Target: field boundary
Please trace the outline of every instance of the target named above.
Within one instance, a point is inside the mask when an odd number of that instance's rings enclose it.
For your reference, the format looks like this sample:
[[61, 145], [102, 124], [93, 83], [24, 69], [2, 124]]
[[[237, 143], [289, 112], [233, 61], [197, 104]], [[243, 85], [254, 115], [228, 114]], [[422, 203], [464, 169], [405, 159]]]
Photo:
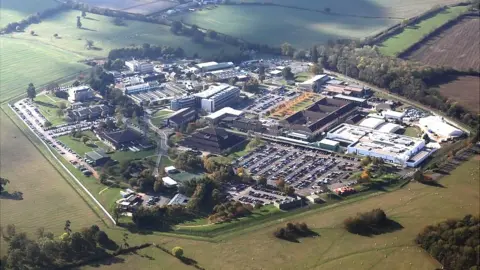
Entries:
[[370, 46], [374, 45], [379, 44], [392, 37], [402, 32], [406, 28], [421, 21], [434, 16], [440, 12], [449, 8], [459, 6], [467, 6], [472, 3], [466, 2], [461, 2], [453, 4], [442, 6], [428, 10], [421, 14], [410, 18], [406, 19], [402, 22], [392, 26], [381, 32], [365, 39], [366, 40], [365, 45], [370, 45]]
[[[110, 220], [114, 225], [116, 225], [116, 221], [115, 220], [105, 208], [98, 201], [91, 193], [66, 167], [51, 150], [46, 143], [42, 140], [38, 136], [32, 129], [31, 127], [27, 126], [30, 132], [34, 134], [37, 139], [40, 140], [43, 145], [55, 160], [67, 173], [83, 190], [103, 212]], [[8, 106], [13, 113], [20, 119], [20, 117], [16, 111], [12, 108], [10, 104], [8, 104]], [[13, 119], [10, 119], [14, 124], [18, 126]], [[25, 134], [26, 137], [30, 140], [29, 138], [30, 137]], [[96, 213], [98, 212], [93, 209], [92, 210]], [[42, 151], [39, 152], [43, 155], [44, 155]], [[5, 112], [7, 116], [9, 114]], [[36, 144], [32, 142], [35, 146]], [[100, 218], [103, 220], [102, 216]], [[23, 132], [21, 128], [20, 130]], [[87, 205], [91, 205], [89, 204], [87, 203]], [[84, 198], [83, 196], [80, 197]], [[3, 107], [2, 110], [4, 110]], [[49, 160], [48, 157], [47, 160]], [[54, 168], [56, 168], [55, 165]]]
[[476, 17], [476, 18], [480, 17], [480, 14], [473, 12], [468, 11], [465, 13], [461, 14], [458, 16], [448, 21], [431, 32], [424, 36], [418, 41], [412, 44], [406, 49], [398, 54], [398, 57], [403, 59], [408, 57], [411, 53], [418, 49], [428, 41], [436, 36], [441, 34], [441, 32], [445, 31], [454, 26], [455, 24], [468, 17]]

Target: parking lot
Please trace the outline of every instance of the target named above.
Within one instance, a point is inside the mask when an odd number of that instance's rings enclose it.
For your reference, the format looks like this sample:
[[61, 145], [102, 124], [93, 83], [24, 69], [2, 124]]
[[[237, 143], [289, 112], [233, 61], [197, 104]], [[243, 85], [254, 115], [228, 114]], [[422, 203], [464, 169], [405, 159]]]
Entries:
[[280, 191], [276, 190], [276, 188], [272, 186], [270, 187], [250, 186], [242, 184], [237, 185], [226, 188], [229, 195], [229, 199], [230, 199], [244, 203], [254, 205], [258, 204], [263, 205], [273, 204], [275, 201], [278, 202], [285, 200], [287, 197], [287, 195]]
[[341, 157], [335, 154], [320, 150], [314, 150], [273, 143], [258, 148], [254, 151], [236, 160], [236, 166], [242, 167], [248, 171], [252, 176], [265, 177], [270, 185], [275, 185], [278, 179], [284, 179], [287, 184], [295, 188], [297, 193], [303, 195], [307, 195], [313, 193], [320, 193], [342, 186], [352, 185], [350, 184], [355, 181], [348, 178], [355, 172], [360, 170], [359, 158]]
[[300, 94], [293, 91], [283, 90], [269, 91], [265, 90], [260, 93], [260, 97], [256, 99], [254, 103], [250, 105], [243, 109], [245, 111], [249, 113], [261, 115], [261, 116], [266, 114], [266, 112], [274, 108], [285, 101], [290, 100], [298, 96]]

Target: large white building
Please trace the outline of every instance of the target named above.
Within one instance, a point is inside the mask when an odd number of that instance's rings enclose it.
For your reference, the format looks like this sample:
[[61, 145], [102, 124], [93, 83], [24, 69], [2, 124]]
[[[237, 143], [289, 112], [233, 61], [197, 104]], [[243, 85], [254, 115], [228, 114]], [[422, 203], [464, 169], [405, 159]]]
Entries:
[[233, 62], [223, 62], [221, 63], [213, 62], [214, 61], [210, 62], [200, 63], [196, 65], [200, 72], [209, 72], [219, 70], [232, 68], [236, 65], [233, 64]]
[[341, 124], [327, 133], [327, 138], [348, 144], [347, 148], [347, 152], [353, 154], [381, 158], [385, 161], [404, 166], [413, 167], [417, 166], [433, 153], [433, 149], [425, 148], [425, 140], [401, 135], [382, 132], [371, 128], [357, 126], [346, 124]]
[[72, 103], [86, 101], [93, 98], [94, 97], [94, 93], [92, 89], [88, 86], [84, 85], [83, 86], [79, 86], [70, 88], [68, 90], [69, 98], [68, 96], [68, 101]]
[[129, 61], [125, 61], [125, 65], [133, 72], [148, 73], [150, 73], [154, 71], [154, 65], [150, 63], [146, 62], [142, 62], [137, 60], [133, 60]]
[[197, 101], [197, 105], [198, 103], [202, 109], [210, 113], [222, 108], [234, 102], [239, 99], [240, 93], [240, 88], [226, 84], [220, 83], [222, 84], [217, 84], [213, 85], [205, 91], [195, 94], [194, 95]]
[[128, 95], [129, 94], [133, 94], [143, 92], [151, 91], [159, 88], [161, 86], [157, 83], [159, 82], [149, 82], [147, 83], [143, 83], [134, 85], [126, 86], [124, 89], [124, 94]]
[[307, 91], [319, 91], [321, 86], [331, 78], [326, 74], [319, 74], [321, 75], [317, 75], [310, 79], [300, 83], [297, 85], [299, 89]]
[[463, 131], [445, 122], [443, 118], [439, 116], [430, 116], [419, 119], [419, 125], [421, 129], [425, 132], [429, 133], [439, 137], [442, 139], [446, 139], [458, 137], [463, 135]]

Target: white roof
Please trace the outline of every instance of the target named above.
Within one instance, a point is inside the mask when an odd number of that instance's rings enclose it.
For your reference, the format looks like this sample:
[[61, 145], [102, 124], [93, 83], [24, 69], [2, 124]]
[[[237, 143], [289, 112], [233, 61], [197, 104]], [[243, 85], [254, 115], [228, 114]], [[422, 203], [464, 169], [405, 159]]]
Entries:
[[167, 166], [166, 168], [165, 166], [165, 171], [167, 172], [170, 171], [175, 170], [177, 169], [173, 166]]
[[322, 144], [333, 146], [335, 146], [339, 145], [339, 142], [337, 141], [331, 140], [326, 138], [324, 139], [323, 139], [319, 142]]
[[228, 114], [238, 116], [242, 115], [244, 112], [240, 110], [236, 110], [230, 107], [225, 107], [217, 111], [206, 116], [207, 119], [216, 119], [226, 114]]
[[354, 97], [341, 94], [337, 94], [339, 95], [335, 95], [335, 98], [338, 98], [352, 101], [361, 102], [365, 102], [366, 99]]
[[378, 128], [377, 129], [378, 131], [388, 133], [393, 133], [400, 129], [401, 127], [400, 125], [392, 123], [384, 123], [386, 124], [382, 125]]
[[400, 112], [389, 110], [385, 110], [387, 111], [382, 111], [382, 115], [385, 117], [389, 117], [400, 118], [404, 117], [405, 113], [406, 112]]
[[269, 73], [273, 75], [277, 75], [283, 72], [279, 70], [274, 70], [269, 72]]
[[366, 127], [374, 129], [385, 122], [385, 120], [377, 118], [367, 118], [363, 120], [359, 125], [360, 126]]
[[163, 177], [162, 179], [163, 183], [167, 186], [174, 186], [178, 184], [176, 181], [171, 178], [167, 176], [168, 177]]
[[178, 193], [168, 202], [168, 205], [186, 205], [190, 198], [185, 196], [185, 195]]
[[463, 131], [460, 130], [445, 122], [442, 117], [438, 116], [429, 116], [427, 117], [421, 118], [419, 121], [419, 125], [423, 128], [425, 128], [434, 133], [442, 137], [457, 137], [462, 135]]
[[233, 88], [237, 88], [237, 87], [229, 85], [230, 84], [218, 83], [220, 84], [211, 85], [207, 90], [194, 94], [194, 96], [201, 98], [209, 98], [220, 92], [228, 90]]
[[319, 74], [321, 75], [317, 75], [308, 80], [307, 80], [300, 84], [312, 84], [319, 80], [323, 79], [324, 78], [328, 76], [325, 74]]
[[216, 65], [219, 63], [212, 61], [210, 62], [208, 62], [200, 63], [196, 65], [198, 68], [202, 68]]

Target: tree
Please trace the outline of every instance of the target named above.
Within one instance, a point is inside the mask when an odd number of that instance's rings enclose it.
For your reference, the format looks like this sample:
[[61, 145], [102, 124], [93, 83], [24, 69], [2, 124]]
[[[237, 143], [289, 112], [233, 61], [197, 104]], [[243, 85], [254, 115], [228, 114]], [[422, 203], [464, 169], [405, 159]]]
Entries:
[[94, 46], [94, 41], [90, 40], [85, 40], [85, 47], [89, 50], [93, 48]]
[[294, 195], [295, 194], [295, 190], [292, 186], [286, 185], [285, 185], [284, 189], [284, 193], [285, 193], [290, 196]]
[[368, 165], [372, 162], [372, 160], [369, 156], [365, 156], [367, 157], [362, 158], [361, 163], [360, 163], [362, 167], [366, 167]]
[[279, 189], [282, 190], [284, 189], [285, 185], [285, 180], [282, 178], [280, 178], [276, 180], [276, 184]]
[[82, 143], [86, 144], [89, 140], [90, 140], [88, 136], [83, 136], [81, 139]]
[[0, 193], [4, 191], [5, 187], [9, 182], [10, 184], [10, 181], [8, 179], [0, 177]]
[[77, 28], [80, 28], [78, 29], [82, 28], [81, 17], [79, 16], [77, 16], [77, 23], [76, 21]]
[[315, 65], [317, 62], [319, 57], [318, 55], [318, 51], [316, 46], [313, 46], [310, 51], [310, 62], [314, 63]]
[[54, 32], [53, 37], [58, 38], [59, 36], [56, 32], [55, 34]]
[[289, 56], [293, 56], [295, 50], [294, 50], [293, 46], [288, 43], [283, 43], [281, 46], [281, 51], [282, 55]]
[[155, 181], [153, 188], [154, 192], [160, 192], [164, 187], [164, 185], [162, 179], [159, 179]]
[[414, 173], [413, 175], [413, 179], [416, 181], [420, 182], [424, 181], [425, 178], [423, 172], [421, 170], [417, 169]]
[[124, 61], [120, 59], [116, 59], [112, 64], [111, 69], [119, 71], [122, 69], [123, 69], [124, 65]]
[[46, 127], [47, 128], [52, 126], [52, 123], [51, 122], [47, 120], [47, 121], [44, 122], [44, 127]]
[[262, 186], [266, 186], [267, 184], [267, 178], [264, 176], [260, 176], [258, 180], [258, 184]]
[[324, 8], [324, 11], [328, 13], [332, 12], [330, 11], [332, 10], [328, 7]]
[[244, 82], [243, 86], [243, 90], [247, 92], [255, 93], [258, 92], [259, 88], [259, 84], [258, 80], [254, 78], [250, 78], [248, 81]]
[[208, 30], [207, 32], [207, 36], [211, 39], [216, 39], [217, 37], [217, 32], [213, 30]]
[[58, 106], [61, 110], [63, 110], [67, 108], [66, 103], [62, 102], [60, 102]]
[[31, 30], [30, 33], [32, 36], [35, 36], [35, 31]]
[[36, 96], [36, 90], [33, 84], [34, 83], [29, 83], [28, 87], [27, 88], [27, 94], [28, 98], [32, 99], [33, 100]]
[[316, 63], [314, 64], [310, 67], [310, 73], [315, 74], [313, 75], [317, 75], [323, 73], [323, 69], [317, 64]]
[[86, 11], [84, 10], [82, 10], [81, 16], [84, 17], [88, 16], [87, 15]]
[[113, 218], [114, 218], [116, 223], [118, 223], [118, 220], [121, 215], [121, 209], [115, 205], [114, 204], [112, 211]]
[[283, 78], [286, 80], [292, 80], [294, 78], [294, 74], [292, 72], [290, 67], [285, 67], [282, 71]]
[[109, 244], [110, 240], [107, 234], [103, 231], [100, 230], [96, 232], [95, 239], [100, 245], [105, 246]]
[[182, 32], [183, 28], [183, 24], [181, 22], [177, 21], [173, 21], [170, 28], [171, 32], [175, 34], [180, 34], [178, 33]]
[[203, 43], [204, 41], [205, 36], [204, 33], [199, 30], [194, 30], [194, 31], [191, 38], [192, 38], [192, 41], [196, 43]]
[[61, 109], [57, 109], [55, 112], [55, 113], [58, 117], [62, 117], [63, 115], [63, 110]]
[[371, 176], [369, 171], [366, 169], [365, 169], [360, 176], [359, 182], [361, 183], [365, 183], [369, 181]]
[[113, 24], [119, 26], [125, 26], [126, 24], [123, 18], [119, 17], [115, 17], [113, 20]]
[[301, 60], [306, 58], [306, 52], [303, 50], [299, 50], [295, 52], [293, 56], [293, 58], [297, 60]]
[[184, 249], [178, 246], [177, 246], [172, 249], [172, 253], [175, 257], [179, 258], [183, 257], [184, 251], [182, 250]]

